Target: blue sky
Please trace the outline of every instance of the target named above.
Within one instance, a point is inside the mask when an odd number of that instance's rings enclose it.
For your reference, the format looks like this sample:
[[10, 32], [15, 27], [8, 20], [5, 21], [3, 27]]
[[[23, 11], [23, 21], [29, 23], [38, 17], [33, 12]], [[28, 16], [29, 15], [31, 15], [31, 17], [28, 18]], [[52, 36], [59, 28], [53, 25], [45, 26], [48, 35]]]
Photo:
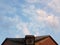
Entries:
[[60, 7], [59, 3], [60, 5], [60, 0], [0, 0], [0, 44], [3, 42], [6, 37], [13, 38], [25, 37], [25, 35], [29, 35], [28, 34], [37, 36], [46, 35], [51, 35], [56, 41], [59, 45], [60, 45], [60, 39], [59, 41], [60, 37]]

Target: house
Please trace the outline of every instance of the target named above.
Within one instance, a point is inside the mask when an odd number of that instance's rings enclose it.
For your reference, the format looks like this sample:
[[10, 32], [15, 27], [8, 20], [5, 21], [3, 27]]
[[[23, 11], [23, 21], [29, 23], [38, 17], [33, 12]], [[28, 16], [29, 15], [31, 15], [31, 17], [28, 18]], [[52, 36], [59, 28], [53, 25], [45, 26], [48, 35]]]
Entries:
[[6, 38], [2, 44], [3, 45], [58, 45], [54, 39], [49, 35], [43, 36], [36, 36], [36, 37], [32, 35], [26, 35], [25, 38]]

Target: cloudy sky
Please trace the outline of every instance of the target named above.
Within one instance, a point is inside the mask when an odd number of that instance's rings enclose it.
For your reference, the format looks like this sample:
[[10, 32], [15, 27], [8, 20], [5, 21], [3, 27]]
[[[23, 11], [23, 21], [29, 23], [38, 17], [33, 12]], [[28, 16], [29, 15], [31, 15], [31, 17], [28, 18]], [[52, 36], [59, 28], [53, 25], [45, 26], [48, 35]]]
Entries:
[[40, 36], [43, 35], [51, 35], [56, 41], [56, 43], [57, 41], [59, 45], [60, 45], [60, 0], [0, 0], [0, 45], [1, 45], [1, 44], [4, 40], [6, 37], [13, 38], [26, 37], [24, 36], [29, 34], [30, 35]]

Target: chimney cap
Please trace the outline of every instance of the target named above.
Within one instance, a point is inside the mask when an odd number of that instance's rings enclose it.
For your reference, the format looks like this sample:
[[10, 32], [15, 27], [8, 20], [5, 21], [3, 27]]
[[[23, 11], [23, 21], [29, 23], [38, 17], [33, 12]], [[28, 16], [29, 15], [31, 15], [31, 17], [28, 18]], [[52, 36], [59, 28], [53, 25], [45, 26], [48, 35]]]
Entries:
[[34, 37], [34, 35], [26, 35], [25, 38], [30, 38]]

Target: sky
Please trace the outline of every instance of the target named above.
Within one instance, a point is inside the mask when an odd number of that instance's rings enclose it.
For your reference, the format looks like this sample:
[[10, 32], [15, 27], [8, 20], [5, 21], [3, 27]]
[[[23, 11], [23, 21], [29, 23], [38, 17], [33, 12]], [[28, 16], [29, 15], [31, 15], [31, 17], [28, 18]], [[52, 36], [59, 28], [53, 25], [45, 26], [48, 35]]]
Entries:
[[47, 35], [51, 35], [58, 44], [60, 45], [60, 0], [0, 0], [0, 45], [2, 44], [2, 43], [5, 39], [5, 38], [9, 37], [7, 38], [18, 38], [25, 37], [25, 35], [31, 35], [40, 36]]

